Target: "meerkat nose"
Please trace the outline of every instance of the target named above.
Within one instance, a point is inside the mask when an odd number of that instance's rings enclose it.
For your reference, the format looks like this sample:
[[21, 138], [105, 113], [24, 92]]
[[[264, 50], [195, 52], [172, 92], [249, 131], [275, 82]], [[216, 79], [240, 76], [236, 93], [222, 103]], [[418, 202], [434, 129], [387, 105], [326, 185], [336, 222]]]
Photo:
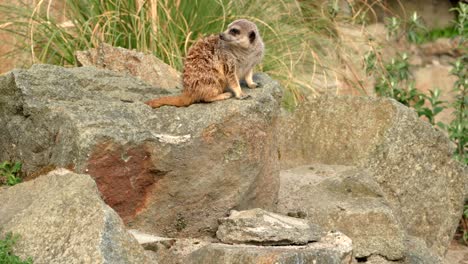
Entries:
[[223, 33], [219, 33], [219, 38], [222, 40], [224, 40]]

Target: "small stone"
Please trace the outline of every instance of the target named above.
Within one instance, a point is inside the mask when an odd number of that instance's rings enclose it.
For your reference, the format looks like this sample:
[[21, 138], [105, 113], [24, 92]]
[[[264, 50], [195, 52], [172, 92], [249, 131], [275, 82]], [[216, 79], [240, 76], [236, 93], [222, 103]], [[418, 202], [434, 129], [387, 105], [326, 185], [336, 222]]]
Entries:
[[76, 54], [78, 61], [84, 66], [93, 66], [97, 68], [106, 69], [131, 75], [139, 78], [153, 86], [169, 90], [180, 90], [182, 81], [180, 73], [162, 61], [158, 58], [151, 54], [146, 54], [134, 50], [130, 50], [119, 47], [114, 47], [105, 43], [101, 43], [98, 48], [85, 51], [77, 51]]
[[243, 245], [229, 245], [217, 243], [209, 244], [190, 254], [190, 263], [196, 264], [200, 263], [207, 264], [214, 264], [221, 263], [225, 264], [242, 263], [279, 263], [286, 264], [309, 263], [344, 264], [352, 263], [352, 240], [340, 232], [329, 232], [318, 242], [300, 246], [265, 246]]
[[248, 244], [271, 245], [300, 245], [315, 241], [319, 241], [322, 232], [320, 227], [305, 220], [269, 212], [262, 209], [257, 208], [252, 210], [242, 211], [232, 211], [230, 217], [219, 219], [220, 225], [216, 234], [222, 242], [232, 244]]

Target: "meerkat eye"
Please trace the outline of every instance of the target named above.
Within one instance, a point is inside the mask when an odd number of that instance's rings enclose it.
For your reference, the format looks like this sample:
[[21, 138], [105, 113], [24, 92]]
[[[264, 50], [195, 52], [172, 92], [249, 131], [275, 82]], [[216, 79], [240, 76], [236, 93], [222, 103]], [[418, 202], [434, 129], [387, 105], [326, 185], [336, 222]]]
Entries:
[[253, 43], [255, 41], [256, 35], [254, 31], [252, 31], [249, 33], [249, 37], [250, 43]]
[[236, 35], [240, 34], [240, 33], [239, 29], [234, 28], [232, 29], [228, 32], [232, 35]]

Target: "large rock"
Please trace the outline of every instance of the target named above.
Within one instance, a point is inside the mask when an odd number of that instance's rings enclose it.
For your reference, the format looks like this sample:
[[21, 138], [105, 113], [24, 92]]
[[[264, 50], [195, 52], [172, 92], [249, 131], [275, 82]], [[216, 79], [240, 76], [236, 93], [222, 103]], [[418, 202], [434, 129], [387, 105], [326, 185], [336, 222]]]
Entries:
[[[149, 249], [154, 250], [153, 254], [160, 263], [171, 264], [219, 264], [217, 263], [230, 264], [259, 263], [276, 263], [289, 264], [306, 263], [347, 264], [351, 263], [353, 250], [351, 239], [339, 232], [329, 232], [322, 237], [320, 241], [299, 246], [267, 246], [245, 245], [233, 245], [218, 243], [213, 243], [206, 241], [195, 239], [176, 239], [168, 243], [168, 240], [161, 240], [161, 238], [153, 239], [152, 245]], [[142, 244], [148, 246], [149, 244], [142, 234], [139, 234]], [[152, 236], [147, 234], [145, 237]]]
[[87, 175], [76, 174], [64, 169], [60, 169], [38, 178], [0, 191], [0, 225], [3, 232], [11, 232], [20, 236], [14, 250], [15, 254], [24, 257], [32, 257], [34, 263], [130, 263], [148, 263], [143, 249], [138, 243], [125, 229], [123, 222], [115, 212], [102, 201], [94, 181]]
[[104, 199], [131, 227], [168, 236], [191, 236], [214, 235], [217, 225], [217, 219], [223, 217], [232, 209], [245, 209], [259, 207], [274, 210], [279, 184], [278, 152], [274, 130], [277, 121], [281, 91], [278, 84], [264, 75], [255, 76], [256, 81], [261, 82], [264, 88], [245, 91], [253, 97], [247, 100], [229, 100], [208, 104], [196, 104], [186, 108], [164, 107], [154, 110], [141, 102], [161, 94], [165, 90], [155, 89], [134, 78], [90, 67], [68, 69], [44, 65], [37, 65], [28, 70], [16, 70], [0, 78], [0, 120], [4, 126], [0, 126], [0, 160], [22, 160], [26, 174], [34, 174], [55, 166], [70, 168], [77, 172], [86, 172], [94, 178]]
[[242, 245], [209, 244], [192, 253], [188, 263], [199, 264], [215, 264], [219, 263], [230, 264], [253, 263], [274, 263], [285, 264], [308, 263], [347, 264], [352, 262], [352, 243], [350, 239], [339, 232], [330, 233], [323, 237], [320, 242], [312, 243], [302, 246], [272, 246], [266, 247]]
[[394, 260], [404, 259], [404, 247], [405, 234], [397, 219], [383, 197], [383, 193], [378, 185], [366, 171], [362, 171], [350, 166], [328, 165], [315, 164], [288, 170], [281, 171], [281, 185], [279, 196], [278, 211], [284, 214], [296, 214], [303, 212], [304, 216], [313, 223], [318, 224], [326, 230], [338, 230], [344, 233], [352, 239], [355, 257], [360, 258], [376, 255], [383, 256], [387, 259]]
[[180, 73], [153, 55], [151, 54], [146, 54], [134, 50], [130, 50], [118, 47], [114, 47], [105, 43], [101, 43], [98, 48], [93, 49], [86, 51], [77, 51], [76, 54], [78, 62], [84, 66], [93, 66], [98, 68], [110, 70], [131, 75], [139, 78], [151, 85], [155, 87], [170, 90], [181, 90], [182, 85]]
[[[423, 239], [427, 246], [435, 255], [443, 256], [454, 233], [462, 212], [464, 187], [467, 177], [466, 171], [459, 163], [452, 159], [452, 148], [447, 137], [428, 123], [420, 120], [412, 110], [392, 100], [360, 97], [322, 97], [304, 104], [292, 114], [285, 114], [285, 120], [280, 130], [281, 149], [279, 153], [282, 167], [286, 169], [309, 164], [353, 165], [360, 169], [366, 170], [382, 191], [383, 197], [407, 234]], [[308, 200], [303, 200], [303, 205], [311, 202]]]
[[300, 245], [319, 240], [323, 230], [318, 226], [310, 223], [306, 220], [280, 215], [257, 208], [244, 211], [232, 211], [229, 217], [219, 219], [220, 224], [217, 232], [217, 236], [223, 243], [236, 244], [280, 245]]

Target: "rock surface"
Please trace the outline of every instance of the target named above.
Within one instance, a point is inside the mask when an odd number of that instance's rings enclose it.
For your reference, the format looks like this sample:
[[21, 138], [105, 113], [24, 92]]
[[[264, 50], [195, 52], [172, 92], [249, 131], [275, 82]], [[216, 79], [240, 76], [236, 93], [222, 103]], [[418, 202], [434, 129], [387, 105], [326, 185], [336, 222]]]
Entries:
[[[467, 178], [466, 170], [457, 162], [452, 159], [452, 148], [448, 139], [442, 133], [418, 118], [414, 112], [393, 100], [358, 97], [332, 97], [324, 96], [306, 103], [291, 114], [285, 114], [280, 131], [280, 162], [284, 169], [311, 164], [350, 165], [355, 166], [359, 169], [367, 170], [382, 191], [383, 197], [407, 234], [424, 240], [427, 247], [436, 255], [440, 257], [444, 255], [457, 226], [463, 207], [464, 186]], [[309, 200], [303, 199], [302, 204], [310, 204]]]
[[[154, 110], [143, 104], [145, 100], [169, 92], [162, 89], [156, 89], [134, 78], [89, 67], [69, 69], [38, 64], [29, 70], [17, 70], [0, 77], [0, 119], [5, 126], [0, 126], [0, 160], [20, 160], [27, 175], [38, 175], [55, 167], [66, 167], [78, 172], [87, 172], [94, 178], [105, 201], [114, 208], [129, 226], [143, 231], [171, 237], [194, 237], [213, 236], [217, 227], [217, 220], [233, 209], [240, 210], [254, 208], [275, 209], [279, 187], [279, 166], [288, 169], [311, 164], [323, 164], [355, 167], [327, 178], [318, 177], [306, 187], [309, 176], [297, 181], [297, 186], [286, 192], [279, 204], [297, 216], [320, 220], [334, 214], [339, 221], [329, 227], [352, 230], [354, 226], [366, 224], [368, 233], [350, 233], [356, 241], [356, 250], [363, 259], [382, 256], [391, 259], [409, 258], [420, 259], [421, 254], [442, 257], [454, 232], [462, 210], [464, 185], [467, 175], [463, 168], [451, 158], [451, 145], [444, 135], [419, 119], [414, 112], [392, 100], [354, 97], [322, 97], [303, 104], [295, 112], [280, 114], [279, 102], [281, 94], [278, 84], [262, 74], [254, 77], [264, 86], [260, 89], [245, 91], [253, 97], [247, 100], [229, 100], [208, 104], [198, 104], [185, 108], [165, 107]], [[317, 210], [311, 206], [319, 204], [318, 197], [307, 191], [300, 199], [298, 191], [313, 189], [315, 184], [321, 188], [320, 193], [333, 197], [326, 210], [320, 206]], [[405, 243], [401, 251], [401, 233], [417, 240], [416, 246]], [[385, 240], [393, 238], [393, 244], [385, 248]], [[324, 216], [311, 214], [324, 211]]]
[[260, 246], [238, 245], [210, 244], [199, 249], [191, 254], [189, 263], [204, 264], [213, 264], [222, 263], [226, 264], [243, 263], [274, 263], [285, 264], [308, 263], [323, 263], [332, 264], [339, 263], [346, 264], [351, 263], [352, 257], [352, 243], [350, 239], [337, 231], [336, 233], [330, 233], [323, 237], [320, 242], [312, 243], [302, 246]]
[[32, 257], [34, 263], [144, 263], [148, 263], [143, 249], [132, 236], [128, 234], [122, 221], [114, 211], [101, 200], [95, 182], [87, 175], [76, 174], [64, 169], [59, 169], [32, 181], [26, 182], [0, 191], [0, 225], [3, 232], [11, 232], [20, 236], [15, 249], [15, 254], [24, 257]]
[[281, 171], [278, 211], [284, 214], [303, 212], [306, 219], [322, 227], [326, 230], [339, 230], [352, 239], [355, 257], [360, 258], [375, 255], [379, 255], [391, 260], [399, 260], [404, 258], [404, 231], [383, 197], [383, 192], [369, 174], [364, 171], [360, 171], [351, 166], [327, 165], [315, 164], [288, 170]]
[[98, 48], [93, 49], [86, 51], [77, 51], [76, 54], [78, 62], [84, 66], [93, 66], [102, 69], [106, 69], [131, 75], [139, 78], [156, 88], [160, 88], [170, 90], [181, 90], [182, 86], [181, 77], [180, 73], [153, 55], [126, 49], [118, 47], [114, 47], [105, 43], [101, 43]]
[[404, 263], [413, 264], [438, 264], [443, 263], [443, 257], [439, 256], [432, 250], [428, 246], [424, 239], [417, 237], [411, 236], [407, 236], [405, 243], [407, 250]]
[[159, 263], [172, 264], [216, 264], [221, 263], [225, 264], [264, 263], [280, 263], [284, 264], [311, 263], [324, 263], [329, 264], [340, 263], [347, 264], [352, 263], [352, 241], [340, 232], [330, 232], [322, 237], [320, 241], [300, 246], [266, 246], [244, 245], [231, 245], [219, 243], [213, 243], [205, 240], [191, 239], [175, 239], [171, 244], [167, 244], [167, 240], [155, 241], [155, 246], [150, 250], [154, 250], [153, 254]]
[[154, 88], [134, 78], [90, 67], [72, 68], [68, 69], [45, 65], [37, 65], [28, 70], [17, 70], [0, 77], [0, 118], [5, 126], [0, 126], [0, 160], [23, 160], [25, 173], [37, 174], [52, 167], [66, 167], [78, 172], [86, 172], [94, 178], [105, 201], [133, 228], [170, 237], [215, 235], [217, 219], [223, 217], [232, 209], [245, 209], [259, 207], [273, 210], [279, 186], [278, 150], [274, 128], [279, 115], [281, 90], [278, 84], [264, 75], [254, 76], [255, 80], [263, 84], [263, 88], [245, 91], [252, 96], [247, 100], [229, 100], [207, 104], [195, 104], [186, 108], [164, 107], [154, 110], [142, 103], [166, 91]]
[[219, 219], [220, 224], [216, 235], [223, 243], [234, 244], [278, 245], [303, 245], [320, 239], [322, 231], [320, 227], [310, 223], [306, 220], [286, 216], [269, 212], [257, 208], [245, 211], [232, 211], [229, 217]]

